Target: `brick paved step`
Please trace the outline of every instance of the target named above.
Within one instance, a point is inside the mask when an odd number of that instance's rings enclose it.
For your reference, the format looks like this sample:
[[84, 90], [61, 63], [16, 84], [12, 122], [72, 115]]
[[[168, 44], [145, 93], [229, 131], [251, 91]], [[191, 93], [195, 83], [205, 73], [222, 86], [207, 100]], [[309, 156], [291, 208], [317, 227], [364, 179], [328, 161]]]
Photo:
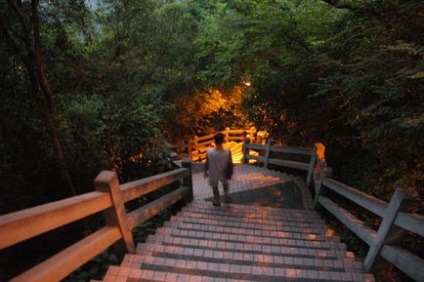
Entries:
[[214, 216], [196, 213], [182, 211], [176, 216], [172, 216], [169, 221], [174, 222], [198, 223], [217, 226], [260, 229], [269, 230], [283, 230], [295, 232], [303, 232], [320, 234], [321, 233], [325, 233], [327, 229], [322, 223], [305, 223], [293, 221], [274, 220], [241, 218], [240, 217], [226, 216], [222, 216], [218, 218]]
[[327, 258], [331, 259], [344, 258], [346, 257], [346, 251], [342, 246], [338, 248], [329, 248], [331, 244], [314, 244], [312, 248], [304, 245], [312, 245], [307, 242], [297, 241], [290, 242], [286, 245], [280, 245], [264, 242], [259, 240], [251, 242], [245, 241], [236, 241], [226, 240], [208, 239], [188, 236], [186, 237], [180, 237], [172, 235], [172, 231], [168, 234], [162, 231], [155, 235], [147, 238], [146, 243], [160, 243], [165, 246], [185, 247], [203, 249], [211, 249], [219, 251], [231, 251], [236, 252], [270, 254], [268, 255], [298, 257], [309, 258]]
[[[122, 271], [128, 274], [126, 281], [148, 281], [145, 279], [152, 279], [150, 281], [155, 281], [154, 276], [148, 277], [143, 276], [143, 271], [149, 270], [154, 272], [167, 273], [172, 273], [180, 275], [184, 275], [228, 279], [238, 279], [250, 281], [341, 281], [368, 281], [368, 275], [352, 271], [342, 271], [306, 269], [300, 269], [292, 267], [254, 266], [249, 265], [239, 264], [224, 261], [218, 262], [210, 262], [172, 258], [168, 258], [140, 255], [126, 255], [124, 260], [127, 267]], [[177, 276], [176, 280], [156, 280], [159, 281], [190, 281]], [[138, 274], [135, 269], [142, 269]], [[141, 279], [143, 280], [129, 280], [132, 279]], [[205, 279], [199, 281], [208, 281]]]
[[[217, 282], [223, 282], [222, 278], [218, 278], [196, 275], [191, 275], [168, 272], [147, 270], [142, 270], [142, 269], [126, 267], [110, 266], [106, 275], [103, 281], [106, 282], [121, 282], [125, 281], [130, 282], [142, 282], [146, 281], [153, 282], [164, 282], [187, 281]], [[248, 282], [248, 280], [234, 279], [226, 279], [225, 282]]]
[[325, 236], [321, 234], [287, 231], [273, 230], [269, 230], [250, 228], [243, 228], [223, 226], [210, 226], [199, 223], [169, 222], [165, 222], [164, 227], [168, 227], [177, 228], [180, 230], [190, 230], [194, 231], [215, 233], [228, 235], [230, 234], [239, 235], [252, 235], [266, 237], [277, 238], [281, 238], [303, 240], [324, 241], [329, 240]]
[[[288, 209], [268, 207], [261, 206], [247, 205], [243, 205], [232, 203], [226, 203], [221, 207], [217, 207], [213, 206], [211, 202], [207, 201], [198, 200], [190, 203], [184, 208], [188, 210], [193, 208], [194, 209], [202, 209], [206, 211], [218, 211], [237, 214], [239, 213], [242, 215], [249, 214], [253, 215], [258, 214], [256, 215], [264, 217], [271, 216], [278, 216], [283, 218], [288, 217], [296, 218], [313, 219], [321, 219], [321, 217], [313, 211], [301, 209]], [[245, 191], [246, 193], [250, 192], [254, 193], [256, 189], [260, 189], [262, 188], [257, 188], [250, 191]], [[231, 190], [230, 192], [230, 198], [231, 196]]]
[[214, 232], [220, 234], [235, 234], [236, 231], [238, 236], [238, 234], [251, 234], [260, 236], [275, 237], [280, 237], [300, 239], [318, 240], [323, 241], [327, 238], [323, 235], [326, 232], [322, 229], [314, 228], [301, 228], [286, 226], [276, 226], [253, 224], [248, 224], [209, 220], [200, 221], [202, 220], [188, 222], [184, 219], [178, 218], [171, 218], [171, 221], [165, 223], [163, 227], [175, 227], [180, 230], [190, 230]]
[[263, 247], [253, 251], [249, 251], [241, 249], [233, 248], [227, 244], [216, 248], [210, 247], [180, 245], [174, 245], [158, 242], [150, 243], [140, 244], [137, 248], [137, 253], [141, 255], [189, 260], [212, 262], [219, 263], [223, 261], [227, 263], [256, 266], [289, 267], [303, 269], [310, 269], [339, 271], [362, 270], [362, 264], [357, 262], [352, 259], [342, 257], [338, 258], [337, 256], [342, 256], [346, 253], [331, 251], [322, 251], [318, 252], [317, 250], [310, 251], [306, 249], [292, 248], [276, 248], [263, 251]]
[[[265, 248], [284, 247], [291, 248], [289, 247], [306, 248], [312, 250], [316, 249], [321, 250], [333, 250], [346, 252], [345, 245], [337, 242], [308, 240], [291, 239], [274, 237], [275, 238], [251, 235], [233, 234], [225, 234], [210, 232], [191, 230], [181, 230], [163, 227], [158, 229], [155, 235], [149, 235], [147, 241], [152, 242], [160, 241], [161, 242], [168, 242], [168, 244], [181, 244], [191, 246], [198, 244], [205, 244], [202, 246], [210, 246], [209, 244], [214, 245], [219, 242], [230, 243], [235, 244], [235, 250], [248, 250], [252, 251], [255, 248], [262, 248], [261, 245]], [[212, 239], [213, 241], [209, 243]]]
[[312, 211], [304, 210], [282, 209], [265, 207], [255, 206], [249, 206], [233, 204], [224, 204], [220, 207], [213, 206], [211, 202], [202, 202], [196, 201], [189, 204], [181, 210], [204, 214], [225, 215], [230, 216], [250, 218], [276, 219], [283, 220], [301, 222], [324, 222], [319, 215]]

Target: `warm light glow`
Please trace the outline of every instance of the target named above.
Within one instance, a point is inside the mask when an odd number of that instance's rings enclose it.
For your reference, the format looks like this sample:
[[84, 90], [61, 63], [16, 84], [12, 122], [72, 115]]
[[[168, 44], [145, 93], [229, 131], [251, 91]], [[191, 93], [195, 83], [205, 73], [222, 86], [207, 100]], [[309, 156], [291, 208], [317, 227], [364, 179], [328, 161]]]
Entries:
[[325, 236], [328, 237], [333, 237], [335, 235], [335, 231], [332, 229], [327, 229], [326, 232]]
[[246, 81], [242, 83], [245, 83], [243, 84], [249, 87], [251, 86], [251, 82], [250, 81]]
[[322, 143], [318, 142], [316, 143], [314, 143], [314, 144], [316, 148], [316, 153], [319, 160], [325, 160], [325, 147]]
[[307, 235], [307, 239], [312, 240], [316, 240], [317, 239], [317, 235], [315, 234], [310, 234], [312, 233], [308, 234]]

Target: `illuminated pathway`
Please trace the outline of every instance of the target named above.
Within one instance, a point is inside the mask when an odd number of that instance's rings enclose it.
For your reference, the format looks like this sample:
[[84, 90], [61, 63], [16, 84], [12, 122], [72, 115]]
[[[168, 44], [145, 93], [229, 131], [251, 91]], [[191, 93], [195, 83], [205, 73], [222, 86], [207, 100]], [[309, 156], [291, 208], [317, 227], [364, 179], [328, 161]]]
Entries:
[[[260, 206], [270, 206], [286, 208], [297, 206], [301, 209], [312, 209], [312, 200], [304, 182], [298, 178], [288, 175], [254, 166], [246, 165], [238, 165], [234, 167], [234, 173], [233, 178], [230, 182], [230, 194], [233, 204], [240, 204]], [[206, 180], [201, 172], [193, 174], [193, 190], [195, 202], [204, 202], [206, 200], [211, 201], [212, 195], [212, 190], [208, 185]], [[220, 192], [223, 193], [220, 185]], [[291, 205], [287, 207], [283, 204]], [[291, 185], [288, 184], [295, 183]]]
[[126, 255], [120, 267], [111, 266], [103, 281], [274, 281], [296, 281], [300, 282], [327, 281], [374, 281], [373, 276], [362, 272], [362, 263], [356, 261], [340, 242], [338, 237], [332, 235], [321, 218], [311, 208], [312, 200], [303, 181], [295, 177], [253, 166], [239, 165], [235, 169], [230, 188], [230, 203], [225, 203], [220, 207], [214, 207], [211, 201], [212, 193], [201, 172], [193, 174], [194, 201], [185, 207], [148, 238], [146, 243], [138, 244], [136, 255]]

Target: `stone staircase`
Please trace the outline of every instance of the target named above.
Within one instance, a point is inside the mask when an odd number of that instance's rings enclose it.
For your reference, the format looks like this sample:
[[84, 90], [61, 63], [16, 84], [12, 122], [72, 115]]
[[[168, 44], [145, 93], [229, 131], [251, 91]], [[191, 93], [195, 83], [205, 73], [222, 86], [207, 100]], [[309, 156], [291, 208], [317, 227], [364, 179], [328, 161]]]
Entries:
[[375, 281], [372, 275], [363, 273], [362, 264], [354, 259], [337, 237], [331, 235], [327, 230], [324, 222], [314, 211], [306, 210], [282, 209], [266, 207], [225, 204], [221, 207], [214, 207], [210, 202], [194, 201], [185, 207], [153, 235], [149, 236], [146, 242], [137, 246], [137, 254], [127, 254], [119, 266], [111, 266], [102, 281], [304, 281]]

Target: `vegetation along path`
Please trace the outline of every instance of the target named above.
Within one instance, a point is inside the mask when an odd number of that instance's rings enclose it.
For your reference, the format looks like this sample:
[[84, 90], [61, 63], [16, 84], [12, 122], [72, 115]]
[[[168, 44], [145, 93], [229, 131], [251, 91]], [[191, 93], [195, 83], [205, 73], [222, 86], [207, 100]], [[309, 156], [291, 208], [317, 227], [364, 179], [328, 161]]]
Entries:
[[212, 192], [201, 172], [193, 173], [194, 200], [142, 244], [137, 245], [137, 254], [127, 254], [120, 266], [111, 266], [103, 281], [374, 281], [373, 275], [363, 273], [363, 266], [346, 250], [345, 245], [340, 243], [339, 238], [331, 235], [322, 219], [312, 209], [312, 200], [303, 180], [292, 176], [262, 168], [246, 165], [237, 165], [231, 183], [229, 200], [220, 207], [214, 207], [211, 202]]

